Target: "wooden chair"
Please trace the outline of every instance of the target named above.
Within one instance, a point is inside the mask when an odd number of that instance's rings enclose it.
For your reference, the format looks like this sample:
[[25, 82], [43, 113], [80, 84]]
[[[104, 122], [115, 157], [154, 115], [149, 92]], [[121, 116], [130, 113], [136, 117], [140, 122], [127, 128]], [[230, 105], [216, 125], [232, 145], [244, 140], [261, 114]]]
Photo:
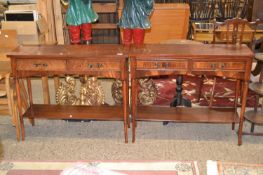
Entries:
[[[263, 136], [263, 133], [254, 133], [255, 124], [256, 125], [263, 125], [263, 104], [259, 104], [261, 105], [261, 109], [258, 110], [259, 105], [258, 101], [259, 102], [260, 97], [263, 97], [263, 53], [257, 53], [255, 56], [256, 61], [257, 59], [257, 66], [255, 67], [260, 67], [260, 72], [256, 72], [259, 73], [259, 82], [255, 82], [251, 83], [250, 82], [249, 89], [255, 93], [255, 103], [254, 110], [250, 110], [245, 113], [245, 119], [250, 122], [251, 122], [251, 126], [250, 133], [245, 132], [242, 134], [247, 135], [254, 135]], [[258, 75], [256, 74], [254, 74], [254, 75]], [[252, 73], [253, 75], [253, 71]]]
[[[249, 22], [245, 19], [235, 18], [224, 21], [223, 23], [217, 22], [214, 23], [213, 36], [213, 42], [211, 43], [236, 44], [234, 45], [248, 44], [251, 48], [253, 47], [254, 35], [256, 31], [256, 27], [258, 23], [258, 21], [254, 22]], [[236, 80], [235, 95], [234, 107], [237, 108], [238, 98], [240, 91], [240, 80]], [[210, 96], [209, 106], [212, 107], [215, 93], [216, 79], [218, 78], [214, 77], [214, 82]], [[234, 129], [234, 122], [232, 125], [232, 129]]]
[[229, 19], [223, 22], [214, 22], [213, 35], [213, 39], [212, 43], [217, 43], [236, 44], [240, 45], [246, 43], [247, 44], [252, 48], [253, 46], [254, 36], [256, 32], [256, 28], [259, 21], [254, 22], [250, 22], [245, 19], [237, 18], [232, 18], [234, 19]]

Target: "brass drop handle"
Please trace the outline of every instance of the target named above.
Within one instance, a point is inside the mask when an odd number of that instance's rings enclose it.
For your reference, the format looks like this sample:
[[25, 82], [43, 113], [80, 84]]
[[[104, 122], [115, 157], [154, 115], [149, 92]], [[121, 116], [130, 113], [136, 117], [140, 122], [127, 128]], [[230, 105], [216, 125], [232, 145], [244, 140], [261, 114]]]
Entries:
[[210, 69], [214, 69], [212, 70], [216, 69], [216, 64], [215, 63], [211, 63], [210, 67], [212, 68]]
[[226, 63], [222, 63], [221, 65], [221, 69], [224, 69], [226, 67]]
[[93, 69], [93, 64], [90, 64], [90, 63], [86, 66], [91, 69], [92, 67]]
[[48, 67], [48, 64], [44, 63], [34, 63], [33, 66], [36, 67]]
[[162, 63], [162, 67], [167, 68], [169, 67], [169, 63]]
[[97, 68], [102, 68], [103, 66], [103, 64], [101, 63], [97, 63]]
[[156, 62], [155, 61], [155, 66], [156, 68], [160, 68], [160, 63]]

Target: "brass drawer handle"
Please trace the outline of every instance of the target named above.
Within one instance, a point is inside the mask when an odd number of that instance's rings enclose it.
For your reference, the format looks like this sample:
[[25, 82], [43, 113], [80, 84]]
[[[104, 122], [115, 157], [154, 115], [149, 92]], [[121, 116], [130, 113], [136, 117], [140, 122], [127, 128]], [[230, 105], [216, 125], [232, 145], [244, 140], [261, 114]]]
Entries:
[[221, 64], [221, 69], [225, 69], [226, 65], [226, 63], [222, 63], [224, 64]]
[[154, 68], [167, 68], [171, 65], [168, 63], [162, 62], [164, 63], [155, 62], [154, 66], [156, 67]]
[[162, 67], [164, 68], [168, 68], [169, 67], [169, 63], [162, 63]]
[[216, 69], [216, 63], [211, 63], [210, 67], [212, 68], [210, 69], [214, 69], [212, 70]]
[[48, 67], [48, 64], [44, 63], [34, 63], [33, 66], [37, 68], [40, 67]]
[[156, 67], [154, 68], [160, 68], [160, 63], [156, 62], [155, 62], [154, 66]]
[[103, 68], [103, 64], [101, 63], [97, 63], [97, 68]]
[[86, 66], [90, 69], [93, 68], [93, 64], [89, 64]]
[[103, 64], [102, 63], [98, 63], [94, 64], [88, 63], [87, 67], [90, 69], [95, 68], [100, 68], [98, 69], [103, 68]]

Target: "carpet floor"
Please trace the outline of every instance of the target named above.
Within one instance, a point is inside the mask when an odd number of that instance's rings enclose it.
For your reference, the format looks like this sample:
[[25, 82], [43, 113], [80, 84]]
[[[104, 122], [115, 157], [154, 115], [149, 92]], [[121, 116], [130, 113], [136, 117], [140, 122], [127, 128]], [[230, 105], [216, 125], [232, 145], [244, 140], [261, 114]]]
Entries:
[[[250, 163], [263, 164], [263, 137], [249, 136], [243, 136], [243, 146], [237, 146], [237, 138], [236, 131], [231, 131], [231, 125], [215, 124], [194, 124], [170, 123], [164, 127], [161, 122], [138, 122], [135, 143], [131, 143], [131, 129], [129, 129], [129, 144], [124, 144], [123, 127], [122, 122], [101, 122], [97, 121], [87, 122], [68, 122], [61, 120], [36, 120], [36, 126], [32, 127], [27, 120], [25, 121], [26, 135], [26, 140], [22, 142], [16, 142], [15, 129], [12, 125], [9, 117], [0, 117], [0, 133], [1, 143], [3, 147], [3, 160], [28, 161], [96, 161], [101, 160], [142, 161], [165, 161], [169, 160], [178, 161], [197, 161], [202, 175], [206, 173], [206, 160], [218, 160], [230, 162]], [[263, 132], [263, 126], [258, 126], [254, 130]], [[249, 131], [250, 124], [245, 122], [245, 130]]]

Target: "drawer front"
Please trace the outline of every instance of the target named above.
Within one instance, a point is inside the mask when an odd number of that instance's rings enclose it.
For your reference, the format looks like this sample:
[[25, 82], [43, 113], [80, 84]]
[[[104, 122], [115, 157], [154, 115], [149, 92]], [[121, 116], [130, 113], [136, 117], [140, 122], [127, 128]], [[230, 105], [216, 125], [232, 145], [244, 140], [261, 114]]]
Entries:
[[193, 70], [211, 71], [217, 70], [224, 71], [224, 70], [227, 71], [231, 70], [234, 71], [245, 71], [245, 62], [210, 62], [200, 61], [197, 61], [193, 62]]
[[64, 60], [44, 60], [28, 59], [25, 59], [21, 60], [17, 60], [17, 70], [28, 71], [65, 71], [66, 69], [66, 61]]
[[166, 69], [164, 70], [169, 69], [178, 70], [187, 69], [188, 67], [188, 62], [183, 60], [184, 61], [179, 60], [181, 61], [137, 61], [137, 69], [154, 69], [159, 70]]
[[113, 62], [105, 61], [96, 61], [78, 60], [69, 60], [67, 64], [69, 72], [70, 71], [113, 71], [111, 70], [116, 71], [120, 70], [120, 62], [115, 61], [117, 62], [111, 61]]

